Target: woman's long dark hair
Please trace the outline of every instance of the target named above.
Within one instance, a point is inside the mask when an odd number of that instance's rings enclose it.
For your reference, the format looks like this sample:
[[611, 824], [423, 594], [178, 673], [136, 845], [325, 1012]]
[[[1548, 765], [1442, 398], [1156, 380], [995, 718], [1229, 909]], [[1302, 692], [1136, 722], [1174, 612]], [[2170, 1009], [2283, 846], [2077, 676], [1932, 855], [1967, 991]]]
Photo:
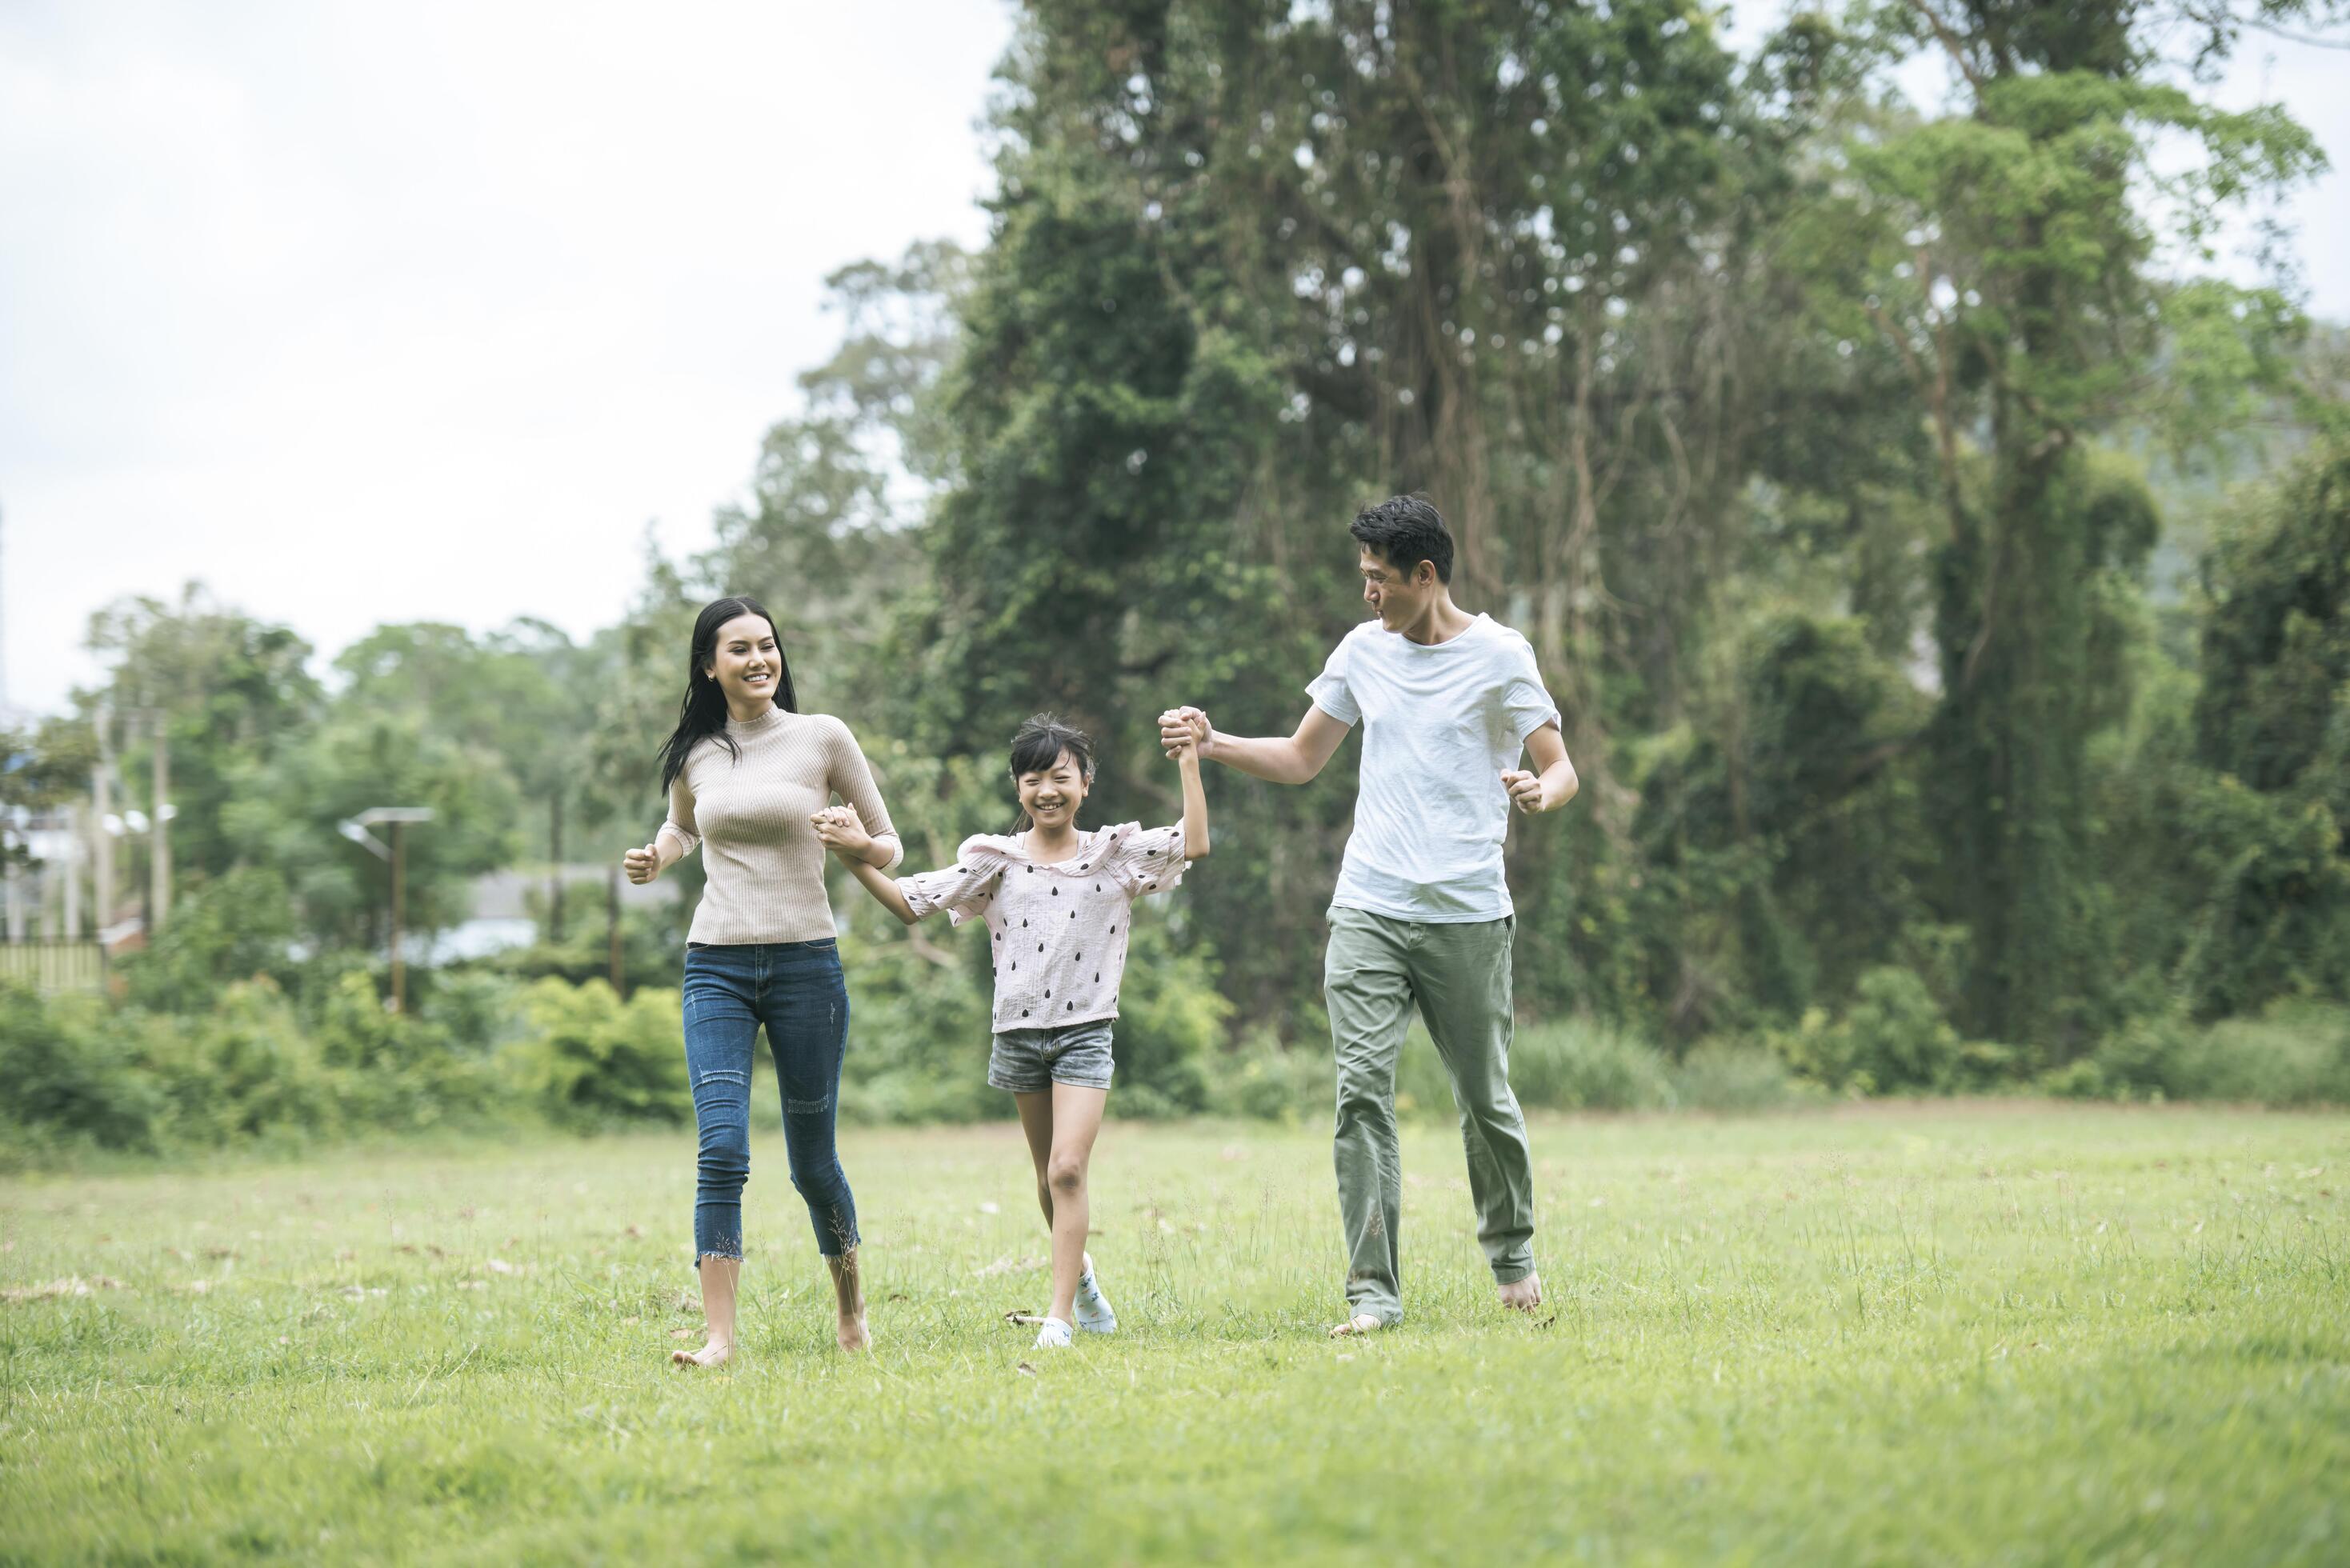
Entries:
[[[716, 637], [721, 627], [740, 615], [757, 615], [775, 632], [774, 618], [756, 599], [736, 595], [711, 602], [697, 616], [689, 659], [688, 682], [676, 729], [660, 748], [660, 788], [664, 796], [681, 772], [693, 747], [703, 738], [714, 735], [739, 759], [740, 748], [725, 729], [730, 711], [722, 688], [707, 670], [714, 661]], [[785, 711], [797, 712], [795, 687], [777, 632], [777, 681], [775, 703]]]

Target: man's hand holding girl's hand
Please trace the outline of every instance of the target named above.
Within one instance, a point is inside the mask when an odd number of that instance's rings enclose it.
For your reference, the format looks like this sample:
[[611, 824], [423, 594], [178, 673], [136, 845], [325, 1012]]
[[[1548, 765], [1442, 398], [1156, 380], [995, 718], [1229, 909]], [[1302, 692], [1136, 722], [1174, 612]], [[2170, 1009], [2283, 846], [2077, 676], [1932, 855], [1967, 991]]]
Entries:
[[642, 885], [650, 883], [659, 875], [660, 868], [657, 847], [650, 845], [641, 848], [634, 848], [625, 851], [622, 857], [622, 868], [627, 877], [632, 884]]
[[1199, 708], [1188, 706], [1163, 711], [1159, 717], [1162, 748], [1170, 758], [1180, 759], [1188, 748], [1195, 757], [1205, 757], [1211, 747], [1214, 732], [1207, 715]]
[[1540, 774], [1522, 770], [1505, 770], [1500, 776], [1512, 805], [1520, 812], [1530, 815], [1544, 810], [1544, 787]]
[[827, 807], [814, 814], [810, 819], [819, 841], [834, 852], [861, 858], [872, 842], [855, 807], [844, 805]]

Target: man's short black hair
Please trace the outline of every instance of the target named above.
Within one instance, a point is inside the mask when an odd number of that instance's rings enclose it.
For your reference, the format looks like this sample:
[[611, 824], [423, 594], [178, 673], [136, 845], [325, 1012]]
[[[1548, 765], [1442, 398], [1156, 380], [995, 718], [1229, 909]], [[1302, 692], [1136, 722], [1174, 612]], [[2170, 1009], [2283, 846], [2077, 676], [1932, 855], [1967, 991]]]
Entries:
[[1377, 553], [1395, 570], [1409, 577], [1423, 559], [1432, 564], [1439, 581], [1450, 584], [1454, 545], [1448, 528], [1437, 508], [1422, 495], [1398, 495], [1359, 512], [1348, 529], [1355, 541]]

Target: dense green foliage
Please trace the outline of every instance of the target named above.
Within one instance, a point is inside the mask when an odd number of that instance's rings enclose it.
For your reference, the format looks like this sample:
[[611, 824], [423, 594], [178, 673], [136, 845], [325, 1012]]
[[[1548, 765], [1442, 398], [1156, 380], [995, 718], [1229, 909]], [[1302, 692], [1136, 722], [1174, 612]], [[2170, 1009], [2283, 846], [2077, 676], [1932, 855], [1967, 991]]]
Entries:
[[[192, 594], [117, 607], [92, 634], [120, 663], [76, 718], [12, 743], [11, 801], [46, 804], [104, 751], [140, 805], [157, 733], [170, 740], [177, 906], [120, 979], [127, 1005], [202, 1033], [237, 987], [265, 981], [309, 1031], [385, 947], [386, 868], [336, 828], [369, 805], [432, 805], [409, 844], [411, 928], [454, 924], [481, 871], [615, 856], [659, 821], [650, 756], [674, 717], [691, 616], [708, 596], [751, 591], [777, 609], [804, 706], [850, 719], [920, 867], [1010, 815], [1001, 746], [1026, 713], [1053, 707], [1094, 733], [1102, 763], [1088, 820], [1166, 819], [1178, 810], [1154, 716], [1193, 701], [1232, 733], [1286, 732], [1326, 651], [1360, 615], [1346, 522], [1364, 501], [1425, 487], [1459, 534], [1456, 597], [1526, 632], [1560, 704], [1584, 793], [1566, 813], [1512, 827], [1521, 1009], [1588, 1045], [1555, 1103], [1664, 1103], [1700, 1082], [1769, 1100], [1778, 1066], [1824, 1092], [1952, 1092], [2036, 1083], [2122, 1095], [2267, 1080], [2130, 1068], [2146, 1040], [2230, 1041], [2216, 1023], [2350, 1001], [2350, 431], [2342, 337], [2301, 321], [2286, 275], [2247, 287], [2204, 276], [2220, 222], [2323, 167], [2310, 137], [2275, 109], [2220, 109], [2206, 85], [2248, 26], [2330, 26], [2332, 0], [2227, 6], [1929, 1], [1794, 16], [1742, 59], [1690, 0], [1248, 3], [1031, 0], [991, 114], [997, 178], [983, 250], [930, 244], [833, 277], [844, 332], [699, 556], [651, 556], [629, 614], [584, 644], [529, 621], [484, 638], [433, 624], [380, 627], [313, 680], [300, 639]], [[1211, 769], [1217, 854], [1137, 936], [1119, 1094], [1139, 1114], [1295, 1105], [1319, 1051], [1322, 915], [1352, 805], [1350, 746], [1314, 786], [1284, 790]], [[885, 1119], [993, 1115], [970, 1054], [985, 1032], [984, 951], [942, 929], [901, 932], [840, 880], [857, 1018], [849, 1108]], [[538, 944], [474, 967], [512, 980], [671, 985], [700, 869], [674, 869], [681, 903], [631, 912], [617, 946], [550, 875]], [[638, 999], [615, 997], [536, 1070], [545, 1115], [629, 1117], [675, 1104], [657, 1073], [595, 1088], [601, 1054], [652, 1028]], [[1922, 49], [1950, 68], [1952, 100], [1929, 114], [1890, 94], [1890, 70]]]
[[1494, 1306], [1449, 1127], [1408, 1130], [1403, 1142], [1407, 1322], [1369, 1342], [1330, 1342], [1344, 1273], [1319, 1131], [1112, 1127], [1094, 1161], [1094, 1251], [1121, 1332], [1047, 1358], [999, 1314], [1039, 1306], [1047, 1284], [1030, 1164], [1013, 1127], [846, 1134], [841, 1155], [857, 1185], [876, 1348], [868, 1363], [833, 1351], [828, 1292], [771, 1132], [758, 1141], [748, 1201], [743, 1347], [724, 1376], [689, 1378], [665, 1358], [698, 1324], [680, 1217], [692, 1192], [691, 1146], [668, 1136], [229, 1163], [221, 1170], [2, 1182], [5, 1556], [30, 1562], [847, 1561], [884, 1563], [1458, 1561], [1471, 1536], [1540, 1563], [2335, 1563], [2344, 1556], [2350, 1446], [2350, 1321], [2340, 1309], [2350, 1127], [2340, 1116], [1954, 1106], [1751, 1119], [1540, 1120], [1534, 1128], [1550, 1316], [1519, 1321]]

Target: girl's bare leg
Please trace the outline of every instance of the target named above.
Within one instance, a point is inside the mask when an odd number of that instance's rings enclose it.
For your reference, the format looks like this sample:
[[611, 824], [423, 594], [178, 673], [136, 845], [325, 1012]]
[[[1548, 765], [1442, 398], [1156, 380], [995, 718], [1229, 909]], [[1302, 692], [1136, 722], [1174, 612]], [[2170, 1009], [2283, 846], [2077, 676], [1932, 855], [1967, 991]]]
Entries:
[[1014, 1094], [1015, 1104], [1035, 1171], [1039, 1204], [1050, 1233], [1054, 1217], [1054, 1201], [1047, 1178], [1054, 1131], [1053, 1097], [1051, 1090]]
[[1066, 1324], [1073, 1321], [1076, 1297], [1082, 1273], [1089, 1218], [1087, 1179], [1090, 1158], [1107, 1102], [1107, 1089], [1055, 1084], [1050, 1092], [1050, 1139], [1044, 1172], [1052, 1231], [1053, 1304], [1049, 1315]]

